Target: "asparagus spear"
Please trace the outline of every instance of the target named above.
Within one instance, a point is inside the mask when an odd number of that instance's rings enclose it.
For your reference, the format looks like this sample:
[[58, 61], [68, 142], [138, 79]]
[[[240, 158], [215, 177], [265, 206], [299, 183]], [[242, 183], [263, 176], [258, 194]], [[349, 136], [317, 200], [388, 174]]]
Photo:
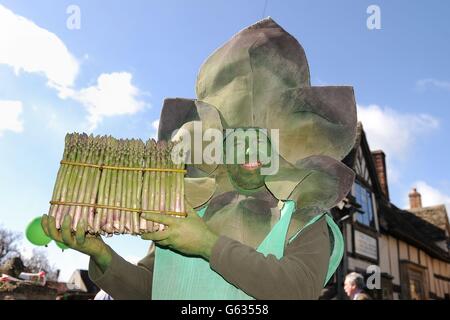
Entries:
[[[97, 198], [97, 203], [99, 204], [103, 204], [103, 199], [105, 191], [106, 185], [106, 171], [102, 170], [100, 174], [100, 180], [98, 193]], [[94, 233], [97, 234], [101, 232], [101, 220], [103, 209], [98, 209], [94, 218]], [[110, 155], [110, 153], [108, 141], [107, 137], [102, 137], [101, 140], [102, 147], [104, 148], [104, 155], [103, 164], [104, 164], [108, 163]]]
[[[115, 202], [115, 194], [117, 182], [117, 175], [118, 171], [114, 169], [110, 169], [110, 183], [109, 181], [110, 186], [108, 195], [108, 199], [105, 205], [113, 206]], [[105, 232], [107, 232], [111, 236], [114, 232], [114, 209], [107, 209], [106, 214], [106, 224], [104, 228]], [[111, 151], [112, 153], [110, 164], [112, 166], [117, 166], [117, 160], [118, 162], [117, 153], [117, 140], [111, 137], [112, 147]]]
[[[165, 209], [166, 211], [170, 211], [171, 193], [171, 186], [172, 172], [166, 172], [166, 181], [165, 190], [166, 194]], [[166, 169], [171, 169], [170, 154], [170, 150], [172, 146], [172, 142], [169, 142], [166, 146], [165, 155]]]
[[[135, 199], [136, 203], [136, 209], [142, 209], [142, 200], [143, 178], [143, 171], [135, 171], [135, 176], [137, 188]], [[136, 142], [136, 147], [137, 145], [136, 152], [137, 150], [135, 168], [143, 168], [144, 147], [143, 143], [139, 138]], [[142, 234], [140, 228], [141, 222], [140, 213], [136, 211], [135, 215], [137, 219], [137, 231], [136, 229], [137, 234]], [[144, 219], [142, 219], [144, 228], [146, 224]]]
[[[181, 202], [182, 196], [181, 187], [183, 180], [183, 173], [177, 173], [176, 184], [176, 191], [175, 210], [173, 211], [180, 212], [181, 212]], [[176, 167], [178, 169], [182, 169], [182, 164], [177, 164]]]
[[[150, 171], [142, 171], [142, 182], [141, 207], [143, 211], [148, 210], [149, 206], [149, 191], [150, 175]], [[148, 147], [149, 141], [147, 140], [144, 146], [143, 166], [144, 170], [150, 167], [150, 156]], [[147, 222], [148, 221], [143, 218], [141, 212], [140, 225], [140, 230], [141, 234], [148, 233]]]
[[[154, 191], [155, 189], [154, 198], [154, 210], [156, 211], [160, 211], [161, 187], [161, 172], [156, 170], [155, 175], [155, 180]], [[156, 148], [156, 152], [155, 161], [156, 159], [155, 167], [158, 169], [162, 168], [161, 167], [161, 143], [157, 141]], [[155, 232], [159, 230], [160, 223], [154, 223], [153, 227], [153, 231]]]
[[[125, 174], [124, 170], [120, 170], [117, 172], [116, 201], [115, 207], [125, 207], [124, 201], [122, 201], [123, 196], [124, 184], [123, 182]], [[114, 232], [118, 234], [122, 234], [125, 229], [125, 212], [122, 210], [115, 210], [115, 215], [114, 217], [115, 221], [114, 228]], [[125, 164], [125, 152], [123, 139], [119, 141], [120, 151], [120, 159], [119, 166], [124, 168]]]
[[[129, 208], [134, 208], [134, 199], [136, 195], [135, 188], [136, 188], [135, 177], [134, 178], [135, 172], [133, 171], [129, 171], [130, 178], [130, 186], [129, 184], [130, 192], [130, 199], [129, 206], [126, 207]], [[131, 139], [130, 146], [131, 151], [130, 152], [130, 168], [134, 167], [135, 159], [135, 148], [134, 139]], [[131, 234], [135, 234], [136, 230], [135, 226], [136, 224], [134, 212], [130, 211], [131, 223]]]
[[[127, 188], [127, 204], [126, 208], [132, 208], [133, 204], [133, 172], [131, 171], [127, 171], [127, 179], [128, 183]], [[133, 167], [133, 155], [134, 147], [132, 141], [134, 139], [130, 139], [129, 142], [129, 162], [128, 166], [129, 168]], [[128, 211], [128, 215], [129, 217], [128, 219], [130, 223], [130, 234], [134, 234], [134, 230], [133, 213], [130, 211]]]
[[[101, 170], [99, 168], [95, 168], [94, 171], [95, 176], [94, 180], [94, 184], [90, 194], [89, 204], [95, 205], [97, 198], [101, 174]], [[104, 162], [105, 147], [101, 138], [98, 135], [96, 143], [98, 151], [98, 155], [95, 164], [100, 165]], [[89, 210], [88, 229], [89, 233], [94, 233], [95, 208], [90, 206]]]
[[[101, 198], [101, 202], [100, 204], [104, 205], [108, 205], [109, 201], [109, 196], [111, 187], [111, 183], [112, 169], [103, 169], [105, 176], [106, 174], [105, 182], [105, 186], [103, 194]], [[108, 235], [110, 234], [106, 228], [107, 222], [108, 209], [102, 209], [101, 211], [100, 224], [100, 228]], [[114, 152], [114, 143], [112, 137], [108, 136], [107, 138], [108, 144], [109, 157], [107, 159], [106, 165], [110, 166], [112, 163], [112, 159]]]
[[[167, 176], [166, 172], [162, 171], [161, 174], [161, 183], [160, 188], [161, 186], [160, 197], [160, 209], [159, 207], [160, 212], [164, 212], [166, 209], [166, 176]], [[167, 146], [165, 141], [161, 141], [161, 168], [166, 168], [167, 164], [166, 149]], [[165, 229], [165, 226], [162, 224], [159, 225], [159, 230], [162, 231]]]
[[[133, 171], [129, 171], [130, 175], [130, 190], [131, 188], [130, 197], [130, 206], [127, 208], [135, 208], [135, 204], [136, 190], [137, 187], [135, 179], [135, 172]], [[135, 165], [135, 148], [136, 148], [134, 139], [132, 139], [131, 142], [131, 153], [130, 151], [131, 160], [130, 167], [134, 167]], [[131, 219], [131, 232], [132, 234], [136, 234], [136, 224], [138, 224], [138, 221], [136, 221], [136, 217], [134, 213], [135, 212], [130, 211]]]
[[[132, 179], [132, 190], [131, 209], [140, 209], [140, 190], [141, 186], [140, 179], [140, 171], [133, 170], [131, 171]], [[139, 151], [139, 141], [134, 139], [132, 141], [132, 167], [136, 168], [137, 167], [141, 167], [139, 157], [140, 152]], [[132, 220], [133, 234], [140, 234], [140, 220], [139, 213], [132, 211]]]
[[[184, 188], [185, 184], [184, 183], [184, 175], [182, 172], [180, 175], [180, 180], [181, 188], [179, 196], [180, 198], [180, 212], [184, 213], [186, 212], [185, 210], [184, 193]], [[180, 169], [185, 169], [185, 165], [183, 164], [181, 164], [180, 167]]]
[[[176, 199], [177, 193], [176, 195], [177, 189], [178, 179], [179, 173], [175, 172], [171, 173], [170, 194], [171, 194], [170, 199], [170, 203], [169, 210], [173, 212], [177, 211], [176, 210]], [[170, 168], [175, 169], [177, 169], [177, 165], [172, 161], [172, 154], [174, 145], [172, 142], [169, 151], [169, 158]]]
[[[54, 187], [52, 197], [52, 201], [56, 201], [56, 200], [61, 188], [61, 183], [67, 169], [67, 165], [62, 164], [59, 168], [57, 175], [56, 181]], [[73, 143], [72, 135], [68, 134], [66, 134], [65, 139], [65, 144], [63, 156], [63, 160], [68, 160], [71, 152], [72, 150], [72, 141]], [[49, 209], [49, 216], [54, 216], [55, 212], [55, 205], [51, 205]]]
[[[142, 200], [142, 209], [144, 210], [148, 210], [149, 198], [149, 184], [150, 172], [144, 170], [143, 175]], [[145, 148], [144, 155], [144, 168], [149, 168], [150, 166], [150, 156], [148, 146], [149, 142], [147, 141]], [[144, 218], [140, 218], [140, 229], [141, 233], [145, 233], [147, 230], [147, 222]]]
[[[90, 204], [92, 198], [91, 194], [95, 188], [95, 182], [96, 178], [95, 173], [97, 169], [92, 167], [86, 167], [88, 174], [87, 183], [84, 192], [83, 199], [83, 203]], [[92, 154], [91, 159], [88, 159], [88, 164], [97, 164], [99, 155], [99, 150], [97, 140], [92, 134], [89, 140], [89, 145], [90, 153]], [[90, 216], [92, 217], [91, 219], [93, 220], [93, 215], [94, 207], [83, 207], [82, 209], [81, 218], [86, 224], [88, 228]], [[74, 229], [75, 231], [77, 226], [76, 225]]]
[[[74, 183], [74, 177], [76, 178], [80, 169], [78, 166], [68, 165], [67, 171], [62, 184], [59, 196], [59, 201], [63, 202], [71, 199], [67, 198], [70, 197], [70, 190], [72, 190], [72, 186]], [[74, 152], [72, 160], [74, 162], [82, 162], [82, 146], [84, 139], [84, 135], [77, 134], [75, 139], [74, 148]], [[66, 205], [59, 205], [56, 214], [56, 221], [57, 227], [62, 225], [63, 218], [70, 207]]]
[[[68, 167], [64, 181], [61, 188], [59, 200], [64, 201], [72, 200], [72, 195], [77, 182], [78, 172], [81, 168], [77, 166], [72, 165], [68, 165]], [[72, 160], [74, 162], [82, 162], [83, 156], [83, 150], [82, 146], [84, 143], [84, 135], [80, 134], [74, 134], [76, 135], [74, 147], [74, 156]], [[58, 209], [57, 216], [57, 224], [61, 225], [63, 220], [64, 216], [70, 211], [71, 207], [65, 205], [61, 205]]]
[[[72, 202], [77, 202], [77, 199], [79, 187], [82, 181], [82, 177], [84, 168], [81, 166], [73, 166], [71, 174], [69, 179], [66, 184], [67, 184], [65, 199], [65, 201]], [[87, 158], [87, 151], [86, 147], [87, 139], [87, 134], [83, 134], [79, 136], [77, 147], [77, 156], [75, 162], [80, 163], [84, 163]], [[62, 211], [61, 218], [61, 225], [65, 214], [70, 214], [72, 218], [77, 207], [74, 206], [65, 206]]]
[[[82, 179], [81, 179], [84, 171], [84, 167], [80, 166], [73, 166], [71, 174], [69, 179], [63, 188], [61, 199], [62, 202], [76, 202], [76, 198], [78, 190], [79, 184], [81, 183]], [[86, 134], [82, 134], [79, 138], [77, 145], [77, 156], [75, 162], [79, 162], [82, 163], [86, 162], [88, 155], [87, 148], [86, 148], [88, 137]], [[59, 218], [59, 223], [62, 224], [63, 219], [66, 214], [72, 213], [75, 211], [75, 207], [66, 205], [61, 207]]]
[[[148, 209], [151, 210], [155, 210], [155, 187], [156, 175], [155, 171], [150, 171], [149, 186], [148, 188], [150, 193], [149, 194], [149, 202]], [[149, 150], [150, 164], [150, 168], [155, 168], [156, 166], [156, 161], [157, 157], [156, 152], [156, 142], [154, 139], [150, 139], [152, 140], [149, 140], [149, 144], [148, 148]], [[153, 232], [154, 230], [154, 223], [151, 221], [147, 221], [147, 232]]]
[[[139, 191], [139, 182], [140, 172], [138, 171], [132, 171], [133, 181], [132, 206], [133, 209], [139, 209], [140, 205], [140, 201], [138, 201]], [[133, 160], [133, 167], [139, 167], [139, 145], [137, 140], [134, 140], [133, 143], [134, 147]], [[139, 234], [140, 232], [140, 220], [139, 213], [137, 212], [133, 212], [133, 226], [134, 234]]]
[[[78, 192], [76, 187], [73, 188], [74, 192], [71, 192], [69, 200], [71, 202], [75, 201], [78, 203], [83, 203], [84, 201], [89, 175], [90, 172], [89, 167], [85, 167], [83, 166], [79, 172], [76, 183], [77, 182], [81, 181]], [[93, 150], [92, 149], [92, 141], [93, 137], [89, 136], [86, 140], [86, 143], [84, 147], [84, 152], [85, 158], [81, 161], [84, 163], [90, 163], [92, 159]], [[72, 221], [72, 231], [75, 231], [79, 221], [82, 219], [82, 214], [86, 208], [80, 206], [76, 206]]]
[[[172, 195], [172, 186], [174, 186], [173, 181], [174, 176], [175, 178], [174, 172], [168, 171], [166, 173], [166, 199], [165, 210], [167, 215], [169, 210], [170, 211], [174, 211], [171, 209]], [[173, 144], [170, 140], [167, 144], [165, 153], [166, 169], [173, 169], [171, 160], [170, 155]]]
[[[115, 202], [116, 189], [117, 183], [117, 177], [118, 171], [114, 169], [110, 169], [110, 189], [107, 200], [105, 204], [109, 206], [114, 206]], [[114, 209], [106, 209], [106, 223], [103, 230], [109, 234], [114, 234]], [[112, 151], [110, 166], [117, 166], [118, 162], [118, 157], [117, 140], [113, 139], [111, 140], [112, 146], [111, 153]]]
[[[117, 207], [121, 207], [122, 193], [123, 170], [119, 170], [117, 173], [117, 182], [115, 198], [115, 206]], [[121, 224], [122, 218], [121, 211], [119, 210], [114, 210], [114, 225], [113, 225], [115, 233], [120, 234], [121, 232]], [[124, 156], [123, 141], [119, 139], [118, 143], [119, 157], [119, 163], [118, 161], [119, 166], [123, 167], [124, 163]]]
[[[132, 202], [131, 204], [132, 196], [132, 171], [125, 171], [126, 175], [126, 198], [125, 207], [127, 208], [131, 208]], [[130, 211], [126, 211], [126, 215], [125, 232], [131, 234], [133, 233], [133, 229], [132, 214]], [[127, 142], [128, 147], [127, 158], [127, 167], [131, 167], [132, 165], [132, 159], [131, 152], [132, 150], [131, 143], [128, 139]]]
[[[126, 207], [127, 185], [127, 171], [125, 171], [121, 170], [122, 177], [120, 201], [121, 201], [121, 207]], [[124, 234], [126, 230], [126, 221], [128, 213], [127, 211], [121, 210], [120, 213], [120, 222], [119, 233]], [[129, 151], [127, 143], [125, 140], [121, 140], [123, 151], [123, 155], [122, 164], [125, 168], [128, 164], [128, 153]]]
[[[66, 165], [67, 167], [65, 174], [62, 181], [61, 180], [61, 185], [57, 199], [59, 201], [66, 201], [67, 186], [73, 184], [73, 176], [77, 174], [80, 169], [79, 167], [70, 165]], [[84, 142], [86, 135], [77, 135], [74, 147], [74, 152], [75, 153], [71, 154], [76, 156], [68, 159], [71, 161], [75, 161], [77, 162], [82, 160], [82, 146]], [[63, 205], [58, 205], [55, 214], [56, 228], [60, 228], [65, 211], [69, 209], [68, 207]]]

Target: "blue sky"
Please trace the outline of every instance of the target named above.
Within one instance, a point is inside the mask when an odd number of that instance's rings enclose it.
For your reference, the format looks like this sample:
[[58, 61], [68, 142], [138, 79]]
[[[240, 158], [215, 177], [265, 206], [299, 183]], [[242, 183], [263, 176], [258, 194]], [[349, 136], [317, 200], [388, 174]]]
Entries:
[[[262, 18], [265, 0], [243, 1], [117, 1], [50, 1], [0, 0], [0, 224], [21, 232], [31, 219], [47, 211], [66, 132], [85, 131], [122, 137], [148, 138], [155, 135], [155, 124], [158, 119], [163, 99], [167, 97], [195, 97], [194, 86], [199, 67], [210, 54], [238, 31]], [[307, 53], [313, 85], [354, 85], [360, 119], [365, 127], [371, 149], [385, 149], [388, 161], [388, 178], [392, 202], [401, 207], [407, 207], [407, 193], [415, 185], [423, 195], [424, 205], [450, 204], [450, 171], [447, 164], [450, 152], [448, 147], [450, 108], [450, 2], [437, 0], [423, 1], [268, 1], [264, 16], [270, 16], [299, 40]], [[53, 245], [47, 251], [54, 264], [63, 269], [62, 279], [66, 280], [75, 267], [87, 267], [85, 257], [74, 252], [60, 253]], [[139, 239], [128, 237], [116, 237], [107, 241], [123, 256], [133, 262], [144, 255], [148, 246]], [[366, 25], [367, 9], [370, 4], [377, 4], [381, 11], [381, 30], [369, 30]], [[77, 5], [81, 11], [81, 29], [71, 30], [66, 27], [68, 5]], [[18, 42], [20, 32], [29, 35]]]

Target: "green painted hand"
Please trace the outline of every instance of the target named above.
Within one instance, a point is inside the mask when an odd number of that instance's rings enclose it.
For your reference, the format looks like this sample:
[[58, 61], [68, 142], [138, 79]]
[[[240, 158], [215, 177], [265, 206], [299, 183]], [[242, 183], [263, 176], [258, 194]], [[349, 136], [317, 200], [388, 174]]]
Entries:
[[72, 234], [71, 229], [71, 217], [68, 215], [65, 216], [60, 230], [56, 229], [55, 219], [46, 215], [43, 215], [42, 220], [42, 226], [46, 234], [54, 240], [65, 244], [70, 248], [88, 255], [93, 259], [103, 272], [105, 272], [109, 265], [112, 259], [112, 250], [109, 246], [105, 244], [100, 236], [86, 235], [86, 223], [84, 220], [79, 223], [75, 234]]
[[211, 231], [202, 218], [198, 216], [194, 209], [185, 201], [187, 212], [186, 218], [179, 218], [166, 215], [149, 213], [141, 215], [143, 218], [154, 222], [161, 223], [167, 226], [166, 230], [157, 232], [144, 234], [140, 238], [147, 240], [153, 240], [158, 246], [167, 247], [188, 255], [200, 256], [209, 261], [212, 249], [219, 237]]

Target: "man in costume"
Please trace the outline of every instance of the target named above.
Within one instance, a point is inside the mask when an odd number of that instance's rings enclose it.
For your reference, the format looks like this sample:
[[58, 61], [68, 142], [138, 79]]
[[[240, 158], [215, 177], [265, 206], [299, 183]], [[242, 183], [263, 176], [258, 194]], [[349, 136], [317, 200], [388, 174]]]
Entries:
[[187, 164], [185, 199], [188, 216], [183, 219], [157, 214], [143, 215], [146, 219], [169, 226], [163, 231], [143, 235], [142, 239], [153, 240], [147, 256], [136, 265], [129, 263], [117, 254], [98, 237], [85, 236], [82, 222], [75, 235], [70, 233], [70, 217], [65, 218], [61, 233], [55, 229], [53, 218], [43, 216], [44, 231], [57, 241], [62, 241], [72, 248], [90, 255], [89, 273], [92, 280], [115, 299], [317, 299], [324, 285], [334, 273], [341, 259], [343, 251], [341, 232], [327, 212], [347, 195], [354, 180], [354, 173], [341, 162], [353, 146], [356, 133], [356, 106], [352, 87], [311, 87], [308, 63], [303, 49], [294, 38], [271, 19], [267, 18], [241, 31], [211, 55], [201, 67], [196, 84], [197, 100], [181, 99], [166, 99], [162, 110], [158, 138], [167, 142], [178, 128], [192, 133], [196, 124], [201, 123], [203, 130], [214, 129], [225, 131], [229, 129], [279, 129], [279, 141], [268, 140], [278, 144], [278, 170], [274, 175], [261, 175], [261, 162], [249, 163], [249, 155], [256, 151], [254, 145], [245, 145], [246, 164]]

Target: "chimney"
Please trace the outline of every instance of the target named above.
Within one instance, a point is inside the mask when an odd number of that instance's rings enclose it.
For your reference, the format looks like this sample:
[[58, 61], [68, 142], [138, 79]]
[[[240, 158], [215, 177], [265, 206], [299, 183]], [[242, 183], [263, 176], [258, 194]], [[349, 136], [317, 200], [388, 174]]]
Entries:
[[389, 202], [389, 194], [387, 178], [386, 166], [385, 157], [385, 153], [381, 150], [371, 151], [375, 166], [375, 167], [379, 182], [383, 193]]
[[418, 192], [416, 188], [413, 188], [413, 189], [409, 194], [410, 209], [418, 209], [422, 208], [421, 194]]

